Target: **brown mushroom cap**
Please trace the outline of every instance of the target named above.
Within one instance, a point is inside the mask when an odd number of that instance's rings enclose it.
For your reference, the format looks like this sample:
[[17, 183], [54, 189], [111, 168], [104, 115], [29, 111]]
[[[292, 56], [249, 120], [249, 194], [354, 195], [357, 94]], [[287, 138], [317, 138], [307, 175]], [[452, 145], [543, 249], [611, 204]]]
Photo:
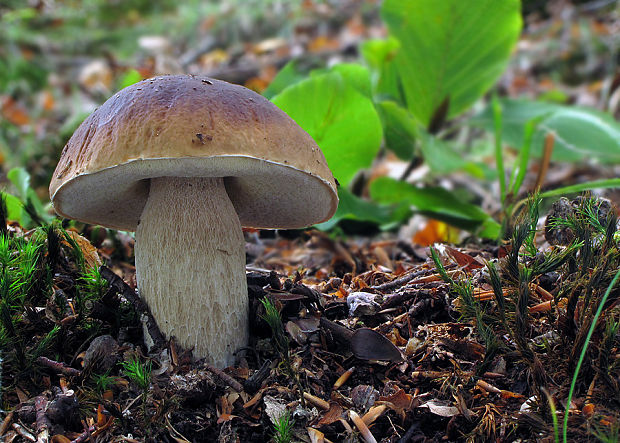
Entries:
[[327, 220], [334, 214], [338, 203], [336, 186], [323, 154], [312, 138], [282, 111], [265, 98], [246, 88], [213, 79], [184, 75], [148, 79], [123, 89], [108, 100], [82, 123], [64, 148], [50, 185], [50, 195], [56, 211], [66, 217], [123, 230], [135, 230], [149, 193], [149, 179], [168, 176], [189, 177], [223, 177], [227, 192], [237, 212], [242, 225], [260, 228], [298, 228]]

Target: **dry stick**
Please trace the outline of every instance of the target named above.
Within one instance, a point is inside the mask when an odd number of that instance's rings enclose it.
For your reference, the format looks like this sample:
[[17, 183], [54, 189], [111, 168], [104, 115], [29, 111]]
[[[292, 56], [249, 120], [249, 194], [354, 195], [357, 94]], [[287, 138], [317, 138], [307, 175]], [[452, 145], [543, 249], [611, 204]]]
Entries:
[[530, 285], [538, 295], [546, 301], [554, 300], [554, 296], [549, 292], [540, 286], [533, 283]]
[[261, 388], [263, 382], [269, 375], [271, 371], [271, 366], [272, 362], [269, 359], [264, 362], [262, 366], [256, 371], [243, 383], [245, 391], [249, 393], [253, 393], [257, 391]]
[[46, 414], [46, 408], [48, 404], [47, 399], [43, 396], [37, 396], [35, 399], [36, 425], [37, 441], [49, 441], [49, 431], [51, 427], [51, 423], [49, 419]]
[[349, 410], [349, 415], [351, 419], [360, 432], [363, 438], [366, 443], [377, 443], [375, 438], [359, 415], [353, 410]]
[[132, 289], [124, 281], [121, 277], [105, 266], [101, 266], [99, 270], [101, 275], [117, 292], [122, 294], [134, 307], [140, 314], [146, 315], [147, 319], [147, 329], [157, 348], [163, 348], [166, 342], [157, 324], [148, 307]]
[[10, 411], [0, 425], [0, 436], [3, 436], [7, 431], [13, 419], [14, 413], [13, 411]]
[[529, 312], [530, 313], [547, 312], [552, 310], [552, 302], [550, 299], [549, 301], [545, 301], [538, 304], [530, 307], [528, 308]]
[[333, 390], [336, 390], [340, 388], [350, 377], [354, 371], [356, 367], [351, 367], [342, 374], [336, 381], [333, 386]]
[[540, 162], [540, 166], [534, 188], [534, 192], [538, 192], [542, 186], [544, 182], [549, 166], [554, 146], [555, 139], [555, 135], [552, 133], [548, 133], [545, 138], [544, 145], [543, 156]]
[[54, 361], [45, 357], [41, 356], [36, 359], [37, 363], [50, 368], [67, 376], [74, 376], [78, 377], [82, 375], [82, 371], [78, 370], [79, 369], [72, 368], [61, 362]]
[[244, 389], [243, 385], [233, 378], [219, 369], [212, 366], [208, 364], [205, 364], [205, 368], [211, 372], [223, 381], [227, 385], [234, 389], [234, 390], [241, 393]]
[[[423, 277], [417, 278], [426, 271], [419, 271], [414, 273], [401, 277], [389, 282], [374, 286], [371, 286], [371, 290], [372, 289], [380, 291], [390, 290], [404, 285], [409, 283], [412, 284], [426, 283], [441, 280], [441, 276], [438, 274], [433, 274]], [[460, 271], [461, 270], [453, 270], [446, 273], [451, 276]]]
[[17, 423], [13, 423], [12, 425], [13, 429], [17, 432], [17, 434], [28, 441], [34, 442], [36, 441], [36, 437], [31, 433], [23, 426]]
[[368, 426], [370, 425], [379, 417], [386, 411], [387, 407], [384, 403], [380, 405], [371, 407], [368, 411], [362, 418], [363, 422]]
[[90, 437], [92, 433], [96, 431], [96, 426], [92, 425], [75, 439], [70, 442], [71, 443], [83, 443], [87, 441]]
[[329, 410], [330, 406], [328, 402], [307, 392], [303, 392], [303, 396], [308, 402], [317, 407], [324, 410]]

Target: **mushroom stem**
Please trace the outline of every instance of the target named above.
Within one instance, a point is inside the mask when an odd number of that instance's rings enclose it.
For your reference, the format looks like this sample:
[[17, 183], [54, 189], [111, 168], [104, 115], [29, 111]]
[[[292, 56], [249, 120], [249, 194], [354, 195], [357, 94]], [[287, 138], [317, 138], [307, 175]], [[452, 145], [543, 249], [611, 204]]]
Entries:
[[234, 363], [233, 351], [247, 344], [248, 334], [248, 297], [245, 273], [245, 244], [238, 216], [229, 198], [221, 178], [160, 177], [151, 180], [149, 196], [137, 227], [135, 249], [137, 282], [140, 294], [148, 304], [163, 333], [169, 337], [173, 335], [183, 347], [194, 347], [194, 355], [199, 358], [205, 357], [209, 363], [217, 367], [224, 367]]

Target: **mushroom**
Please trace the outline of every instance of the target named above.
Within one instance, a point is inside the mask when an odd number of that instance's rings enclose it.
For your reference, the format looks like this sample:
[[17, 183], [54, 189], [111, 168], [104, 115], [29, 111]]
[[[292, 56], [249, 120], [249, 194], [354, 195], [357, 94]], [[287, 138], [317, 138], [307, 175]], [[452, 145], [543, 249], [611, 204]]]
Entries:
[[181, 75], [152, 78], [127, 87], [109, 99], [80, 125], [64, 148], [50, 184], [50, 195], [57, 213], [65, 217], [121, 230], [136, 231], [135, 259], [138, 288], [164, 334], [175, 337], [183, 347], [193, 347], [194, 355], [220, 367], [232, 364], [234, 351], [248, 343], [248, 297], [245, 275], [245, 248], [242, 226], [261, 228], [299, 228], [330, 219], [336, 209], [338, 202], [335, 182], [323, 154], [311, 137], [283, 112], [265, 98], [246, 88], [209, 78]]

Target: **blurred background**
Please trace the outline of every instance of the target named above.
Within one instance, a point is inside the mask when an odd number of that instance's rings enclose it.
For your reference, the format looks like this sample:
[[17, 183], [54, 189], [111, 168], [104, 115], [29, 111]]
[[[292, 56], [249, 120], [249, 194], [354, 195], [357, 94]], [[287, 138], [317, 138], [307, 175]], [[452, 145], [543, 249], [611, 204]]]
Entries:
[[[268, 87], [285, 66], [290, 67], [281, 79], [290, 85], [314, 71], [349, 62], [369, 67], [373, 82], [377, 74], [368, 55], [362, 54], [365, 41], [382, 41], [389, 35], [379, 0], [235, 0], [213, 1], [185, 0], [0, 0], [0, 186], [12, 193], [21, 192], [6, 175], [12, 168], [21, 167], [30, 175], [30, 185], [42, 203], [48, 202], [47, 185], [63, 146], [83, 119], [114, 92], [137, 81], [160, 74], [187, 73], [211, 76], [243, 85], [271, 98], [283, 87], [270, 91]], [[617, 1], [532, 0], [522, 2], [523, 27], [506, 68], [493, 88], [501, 97], [526, 98], [542, 103], [583, 106], [606, 113], [610, 120], [620, 116], [620, 73], [618, 69], [618, 49], [620, 42], [620, 15]], [[488, 93], [447, 128], [450, 133], [442, 139], [454, 144], [450, 155], [467, 158], [467, 164], [460, 163], [452, 169], [435, 168], [430, 154], [423, 160], [431, 168], [408, 178], [458, 189], [473, 174], [481, 185], [471, 189], [469, 199], [492, 213], [498, 210], [496, 181], [494, 177], [493, 137], [483, 113], [490, 97]], [[577, 155], [553, 158], [564, 163], [547, 175], [548, 186], [618, 176], [620, 154], [614, 144], [581, 151]], [[352, 180], [349, 187], [356, 196], [365, 196], [368, 179], [383, 175], [402, 176], [407, 166], [420, 166], [390, 147], [390, 130], [382, 113], [385, 137], [379, 153], [366, 168], [364, 181]], [[479, 118], [478, 131], [459, 132], [463, 121]], [[507, 139], [507, 162], [518, 157], [518, 148]], [[616, 133], [605, 130], [609, 139]]]

